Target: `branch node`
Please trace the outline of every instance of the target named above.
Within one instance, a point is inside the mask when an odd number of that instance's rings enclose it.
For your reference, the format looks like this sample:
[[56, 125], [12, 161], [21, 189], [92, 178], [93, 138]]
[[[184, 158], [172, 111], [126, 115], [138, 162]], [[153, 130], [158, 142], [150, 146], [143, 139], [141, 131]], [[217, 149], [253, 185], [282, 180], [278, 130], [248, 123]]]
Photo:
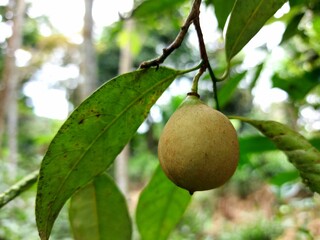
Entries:
[[173, 42], [166, 48], [163, 49], [163, 54], [157, 58], [147, 61], [141, 63], [139, 68], [143, 69], [144, 68], [149, 68], [153, 66], [157, 66], [164, 62], [165, 59], [175, 50], [180, 47], [185, 37], [190, 26], [194, 21], [195, 19], [199, 17], [200, 10], [201, 0], [194, 0], [191, 11], [190, 12], [185, 22], [181, 28], [177, 36]]

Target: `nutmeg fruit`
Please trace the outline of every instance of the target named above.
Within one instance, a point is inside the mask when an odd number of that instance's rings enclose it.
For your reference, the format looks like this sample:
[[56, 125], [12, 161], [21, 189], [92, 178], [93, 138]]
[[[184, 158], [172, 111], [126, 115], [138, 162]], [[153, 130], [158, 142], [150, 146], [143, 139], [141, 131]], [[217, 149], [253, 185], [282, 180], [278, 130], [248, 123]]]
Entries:
[[178, 186], [187, 190], [192, 194], [193, 192], [207, 190], [216, 188], [222, 185], [229, 180], [234, 173], [238, 164], [239, 154], [239, 146], [236, 131], [227, 117], [219, 111], [213, 109], [202, 102], [196, 94], [189, 94], [184, 101], [166, 123], [158, 144], [158, 155], [162, 168], [169, 179]]

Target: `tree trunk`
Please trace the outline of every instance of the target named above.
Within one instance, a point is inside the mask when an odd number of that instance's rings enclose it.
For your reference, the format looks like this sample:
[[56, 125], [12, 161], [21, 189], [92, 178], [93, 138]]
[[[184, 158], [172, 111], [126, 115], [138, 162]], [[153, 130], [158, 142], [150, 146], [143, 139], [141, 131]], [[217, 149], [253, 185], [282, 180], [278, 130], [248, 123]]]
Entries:
[[16, 169], [17, 159], [17, 140], [18, 118], [17, 93], [17, 90], [19, 82], [19, 70], [16, 64], [16, 60], [15, 55], [16, 51], [21, 47], [22, 39], [22, 26], [24, 21], [25, 1], [23, 0], [10, 0], [8, 10], [13, 13], [12, 26], [12, 34], [8, 41], [8, 45], [6, 51], [5, 62], [4, 66], [2, 79], [0, 93], [0, 146], [3, 146], [3, 136], [5, 131], [6, 125], [6, 119], [8, 129], [9, 159], [12, 171], [14, 171], [10, 174], [14, 177]]
[[[115, 163], [115, 171], [116, 181], [120, 189], [123, 193], [125, 195], [129, 194], [128, 193], [128, 168], [127, 170], [128, 160], [130, 156], [129, 145], [128, 143], [118, 156]], [[126, 45], [122, 47], [120, 52], [119, 69], [119, 74], [122, 74], [127, 72], [131, 70], [132, 66], [132, 59], [130, 41], [128, 41]], [[124, 27], [125, 31], [130, 32], [133, 30], [134, 23], [132, 19], [128, 19], [125, 23]]]
[[94, 46], [93, 31], [93, 26], [94, 26], [92, 13], [93, 1], [95, 0], [85, 0], [85, 13], [84, 17], [83, 38], [83, 42], [81, 50], [82, 61], [80, 67], [80, 82], [79, 89], [80, 101], [82, 101], [86, 98], [96, 89], [97, 85], [97, 65], [96, 54]]

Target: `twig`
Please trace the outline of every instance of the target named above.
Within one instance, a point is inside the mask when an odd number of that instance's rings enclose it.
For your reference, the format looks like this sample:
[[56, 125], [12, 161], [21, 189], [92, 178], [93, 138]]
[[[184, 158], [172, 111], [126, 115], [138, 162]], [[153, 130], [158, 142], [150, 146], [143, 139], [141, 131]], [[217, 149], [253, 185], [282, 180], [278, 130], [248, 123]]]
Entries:
[[[205, 72], [208, 67], [210, 76], [213, 82], [213, 88], [214, 96], [216, 103], [216, 107], [219, 111], [219, 104], [217, 92], [217, 84], [218, 80], [215, 76], [209, 62], [204, 41], [199, 19], [200, 11], [201, 0], [194, 0], [191, 10], [184, 24], [181, 28], [179, 33], [175, 39], [168, 47], [163, 49], [163, 54], [156, 58], [148, 61], [143, 62], [140, 64], [140, 68], [149, 68], [153, 66], [157, 67], [175, 50], [180, 47], [186, 35], [191, 24], [193, 23], [195, 27], [197, 33], [199, 44], [200, 53], [202, 61], [202, 65], [199, 70], [199, 73], [197, 74], [198, 78]], [[192, 87], [196, 90], [197, 88]]]
[[217, 83], [218, 82], [211, 67], [210, 63], [208, 63], [208, 66], [209, 74], [212, 80], [213, 84], [213, 89], [214, 97], [216, 104], [216, 108], [219, 112], [220, 111], [220, 107], [218, 98], [218, 94]]
[[207, 68], [209, 70], [209, 74], [211, 79], [212, 79], [213, 85], [213, 89], [214, 97], [216, 104], [216, 109], [219, 110], [220, 110], [219, 102], [218, 98], [217, 89], [217, 83], [218, 81], [211, 67], [208, 57], [204, 41], [199, 18], [199, 14], [194, 20], [193, 23], [195, 27], [197, 34], [198, 38], [199, 46], [201, 57], [203, 61], [204, 62], [202, 67], [199, 71], [200, 73], [200, 71], [204, 72]]
[[0, 208], [2, 207], [19, 195], [23, 192], [30, 188], [36, 182], [38, 178], [38, 172], [40, 171], [36, 171], [28, 175], [24, 178], [12, 186], [7, 190], [4, 192], [0, 194]]
[[194, 19], [193, 23], [195, 27], [198, 38], [198, 40], [200, 52], [201, 59], [202, 59], [204, 63], [202, 67], [202, 69], [206, 69], [208, 66], [209, 62], [206, 50], [205, 44], [203, 38], [203, 36], [200, 24], [199, 15]]
[[153, 66], [157, 66], [157, 67], [162, 63], [163, 63], [166, 58], [176, 49], [180, 47], [187, 33], [190, 26], [194, 20], [196, 18], [199, 16], [200, 10], [201, 0], [194, 0], [191, 11], [190, 12], [185, 22], [181, 28], [180, 31], [175, 39], [168, 47], [163, 49], [163, 53], [157, 58], [147, 61], [144, 62], [140, 64], [140, 68], [149, 68]]

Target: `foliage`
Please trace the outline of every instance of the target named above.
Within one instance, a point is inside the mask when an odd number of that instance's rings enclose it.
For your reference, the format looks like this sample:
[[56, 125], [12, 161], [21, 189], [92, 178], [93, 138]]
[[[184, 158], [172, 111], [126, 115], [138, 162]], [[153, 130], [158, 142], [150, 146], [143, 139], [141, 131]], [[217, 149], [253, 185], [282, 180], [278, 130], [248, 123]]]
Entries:
[[239, 120], [246, 122], [252, 125], [259, 130], [266, 136], [274, 142], [278, 149], [283, 150], [288, 157], [288, 159], [299, 171], [304, 183], [310, 187], [313, 192], [320, 192], [318, 180], [319, 170], [319, 166], [320, 152], [314, 147], [301, 135], [284, 125], [280, 123], [273, 121], [264, 121], [252, 120], [238, 117]]
[[107, 174], [102, 174], [92, 179], [94, 180], [74, 194], [71, 200], [69, 211], [70, 221], [75, 239], [98, 239], [117, 239], [121, 240], [126, 239], [131, 239], [132, 231], [131, 221], [126, 204], [126, 200], [113, 181]]
[[215, 14], [216, 17], [218, 22], [218, 26], [220, 30], [223, 30], [225, 26], [227, 19], [234, 5], [235, 1], [236, 0], [207, 0], [206, 2], [208, 6], [212, 5], [214, 6]]
[[[246, 198], [254, 188], [259, 188], [260, 181], [269, 181], [280, 193], [289, 184], [297, 184], [299, 174], [312, 191], [319, 193], [319, 175], [320, 143], [318, 135], [299, 125], [299, 113], [304, 109], [319, 109], [319, 93], [320, 46], [318, 40], [320, 36], [319, 2], [315, 0], [305, 1], [289, 0], [290, 11], [277, 18], [272, 17], [287, 1], [271, 1], [257, 0], [249, 2], [244, 0], [205, 0], [208, 10], [213, 7], [219, 30], [227, 32], [224, 40], [225, 46], [207, 47], [208, 59], [195, 50], [194, 42], [184, 42], [167, 61], [173, 68], [158, 66], [154, 68], [136, 70], [113, 78], [118, 72], [119, 43], [135, 38], [135, 68], [140, 62], [163, 53], [158, 49], [169, 46], [186, 16], [185, 8], [191, 4], [188, 0], [167, 1], [146, 0], [138, 1], [130, 16], [136, 20], [135, 35], [129, 36], [122, 32], [123, 20], [105, 30], [98, 45], [99, 81], [104, 84], [76, 108], [62, 126], [51, 142], [41, 164], [36, 196], [36, 222], [41, 239], [62, 238], [52, 228], [61, 210], [70, 197], [69, 219], [76, 239], [116, 239], [130, 239], [136, 236], [132, 224], [136, 224], [141, 239], [167, 239], [175, 228], [174, 238], [203, 237], [202, 233], [196, 233], [206, 224], [197, 222], [196, 217], [184, 215], [192, 197], [188, 193], [172, 184], [165, 176], [160, 167], [156, 167], [150, 180], [139, 196], [135, 214], [136, 222], [132, 221], [126, 200], [107, 172], [121, 149], [132, 139], [133, 147], [131, 178], [142, 184], [157, 164], [154, 160], [159, 131], [182, 100], [182, 96], [173, 96], [169, 105], [156, 105], [157, 100], [176, 78], [176, 82], [189, 78], [188, 73], [213, 63], [214, 73], [221, 73], [224, 66], [230, 78], [218, 86], [218, 97], [222, 111], [234, 114], [249, 115], [245, 117], [236, 117], [234, 123], [238, 130], [241, 156], [238, 170], [232, 181], [220, 190], [221, 196], [233, 187], [241, 198]], [[248, 69], [241, 64], [244, 56], [239, 54], [244, 47], [265, 25], [280, 21], [285, 27], [280, 44], [286, 51], [284, 60], [278, 60], [272, 71], [271, 82], [273, 87], [281, 90], [287, 94], [286, 108], [292, 110], [294, 118], [286, 116], [285, 121], [293, 124], [289, 127], [276, 121], [266, 121], [254, 120], [261, 111], [253, 108], [252, 93], [268, 66], [268, 48], [261, 46], [260, 51], [265, 53], [265, 59]], [[41, 36], [37, 25], [40, 20], [31, 19], [24, 28], [24, 47], [28, 49], [40, 49], [39, 53], [49, 53], [60, 46], [67, 52], [76, 47], [60, 34], [45, 38]], [[248, 226], [232, 234], [220, 234], [220, 239], [273, 239], [282, 233], [285, 227], [262, 221]], [[10, 187], [0, 197], [6, 203], [30, 187], [36, 179], [34, 175]], [[23, 129], [20, 147], [25, 149], [25, 158], [36, 153], [28, 149], [29, 145], [48, 141], [29, 136], [38, 132], [28, 134], [29, 123]], [[210, 82], [208, 75], [203, 78], [204, 87], [200, 88], [204, 99], [216, 106], [212, 101], [212, 82], [223, 80], [211, 75]], [[147, 116], [153, 106], [160, 106], [162, 119], [158, 123]], [[283, 151], [293, 165], [281, 165], [277, 160], [284, 160], [284, 155], [279, 156], [277, 149]], [[146, 118], [147, 132], [137, 133], [138, 128]], [[5, 235], [14, 239], [14, 234], [0, 228], [0, 238]], [[243, 123], [249, 123], [266, 136], [260, 135]], [[64, 64], [72, 60], [71, 54], [65, 53]], [[199, 66], [188, 69], [190, 65], [194, 65], [201, 58], [203, 62]], [[0, 50], [0, 68], [3, 60], [3, 46]], [[310, 140], [299, 134], [298, 130], [306, 134]], [[272, 113], [272, 118], [278, 118], [277, 114]], [[200, 52], [204, 49], [200, 41]], [[8, 223], [0, 219], [1, 225]], [[212, 201], [206, 207], [211, 208]]]
[[187, 192], [175, 186], [171, 181], [167, 179], [160, 166], [158, 166], [152, 178], [141, 194], [136, 211], [136, 219], [138, 228], [142, 239], [148, 240], [149, 239], [167, 239], [170, 233], [177, 224], [178, 223], [187, 207], [191, 197]]
[[275, 239], [280, 236], [283, 230], [280, 225], [276, 222], [269, 222], [261, 221], [260, 219], [260, 221], [253, 223], [249, 226], [247, 226], [244, 228], [238, 230], [233, 233], [229, 234], [222, 234], [221, 238], [219, 239], [224, 240], [268, 240]]
[[277, 0], [271, 1], [257, 0], [251, 1], [249, 5], [248, 2], [244, 0], [238, 0], [233, 7], [226, 35], [226, 57], [229, 62], [251, 39], [262, 27], [265, 23], [286, 1], [284, 0]]
[[[42, 163], [39, 178], [36, 211], [37, 220], [40, 236], [45, 239], [49, 237], [54, 222], [60, 210], [68, 198], [77, 190], [85, 185], [94, 177], [101, 173], [108, 168], [124, 146], [135, 132], [146, 116], [149, 110], [161, 94], [176, 77], [185, 72], [165, 68], [140, 70], [120, 76], [111, 80], [104, 85], [78, 107], [60, 129], [50, 146]], [[77, 141], [77, 146], [73, 145], [75, 140]], [[62, 157], [63, 161], [56, 160]], [[108, 98], [104, 97], [108, 93]]]

